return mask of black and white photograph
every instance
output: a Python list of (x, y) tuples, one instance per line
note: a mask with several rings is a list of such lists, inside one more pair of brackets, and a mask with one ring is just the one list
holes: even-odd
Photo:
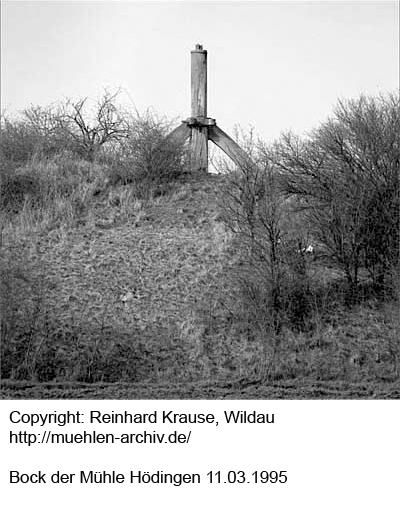
[(2, 1), (1, 6), (0, 271), (1, 322), (1, 399), (8, 400), (394, 400), (400, 399), (399, 237), (400, 106), (399, 89), (399, 5), (398, 1), (170, 2)]
[(0, 468), (1, 528), (24, 530), (146, 529), (151, 530), (399, 530), (400, 348), (400, 159), (399, 0), (239, 1), (0, 0), (1, 30), (0, 195)]

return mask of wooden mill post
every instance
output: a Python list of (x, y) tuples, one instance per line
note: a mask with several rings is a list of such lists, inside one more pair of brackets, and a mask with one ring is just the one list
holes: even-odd
[(186, 120), (171, 133), (171, 136), (178, 141), (184, 141), (190, 137), (191, 172), (208, 171), (208, 140), (210, 140), (229, 156), (234, 163), (241, 169), (252, 164), (247, 155), (238, 144), (216, 125), (216, 120), (212, 118), (207, 118), (207, 51), (203, 49), (202, 45), (197, 44), (195, 50), (191, 51), (191, 117)]
[(207, 117), (207, 52), (201, 45), (197, 44), (195, 50), (191, 51), (191, 117), (197, 121), (197, 124), (192, 126), (191, 133), (191, 167), (192, 171), (207, 171), (208, 167), (208, 127), (200, 124), (202, 120)]

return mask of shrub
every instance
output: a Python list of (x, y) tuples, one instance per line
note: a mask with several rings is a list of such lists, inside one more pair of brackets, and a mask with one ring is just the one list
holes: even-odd
[(41, 349), (41, 342), (38, 334), (39, 324), (43, 317), (43, 301), (44, 287), (35, 275), (33, 268), (29, 266), (28, 256), (17, 248), (1, 248), (0, 259), (0, 302), (1, 332), (0, 336), (1, 344), (1, 377), (6, 378), (10, 377), (25, 378), (31, 375), (36, 358)]
[(6, 162), (14, 165), (26, 163), (29, 160), (38, 152), (40, 144), (40, 139), (31, 126), (22, 119), (12, 119), (3, 115), (1, 118), (0, 151), (0, 157), (3, 164)]
[(381, 289), (394, 264), (398, 264), (399, 248), (399, 192), (400, 145), (398, 140), (400, 133), (400, 100), (398, 95), (391, 95), (374, 99), (363, 96), (356, 100), (339, 102), (332, 118), (303, 140), (291, 134), (284, 135), (275, 147), (275, 161), (280, 170), (280, 176), (285, 182), (287, 194), (297, 198), (299, 206), (305, 211), (313, 230), (315, 238), (323, 245), (330, 261), (338, 266), (345, 274), (350, 292), (355, 296), (358, 288), (360, 268), (365, 266), (377, 288)]
[(236, 265), (233, 270), (242, 300), (242, 309), (253, 329), (266, 338), (266, 334), (279, 335), (283, 326), (301, 329), (306, 328), (311, 309), (309, 298), (309, 261), (301, 250), (304, 245), (301, 232), (293, 234), (294, 226), (293, 219), (288, 223), (292, 207), (283, 195), (275, 166), (271, 159), (270, 153), (266, 146), (261, 143), (250, 142), (249, 163), (244, 165), (241, 170), (232, 173), (231, 181), (225, 191), (225, 199), (222, 205), (225, 219), (229, 228), (235, 236), (235, 256)]
[(16, 164), (6, 160), (2, 161), (1, 168), (0, 195), (0, 208), (3, 212), (16, 213), (21, 210), (24, 204), (25, 200), (28, 196), (40, 196), (40, 184), (35, 175), (29, 174), (21, 170)]
[[(90, 163), (81, 159), (77, 159), (73, 153), (63, 152), (51, 157), (40, 160), (33, 160), (20, 167), (10, 166), (8, 173), (3, 172), (2, 185), (0, 189), (0, 206), (11, 215), (10, 220), (31, 226), (40, 225), (44, 228), (59, 226), (73, 223), (86, 212), (94, 194), (103, 189), (107, 186), (107, 169), (102, 165), (95, 163)], [(19, 215), (15, 219), (15, 214)]]
[(149, 112), (145, 115), (131, 118), (129, 122), (127, 135), (114, 154), (114, 160), (110, 169), (110, 180), (114, 183), (130, 184), (134, 189), (138, 198), (147, 198), (152, 195), (163, 194), (171, 183), (175, 181), (182, 173), (185, 167), (185, 151), (184, 146), (168, 136), (169, 124)]

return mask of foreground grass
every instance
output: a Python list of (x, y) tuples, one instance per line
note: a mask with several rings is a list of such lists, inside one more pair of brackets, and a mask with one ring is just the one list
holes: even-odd
[(330, 304), (322, 311), (315, 313), (309, 330), (301, 332), (286, 329), (276, 337), (261, 337), (251, 333), (240, 312), (240, 301), (231, 276), (231, 238), (224, 226), (218, 204), (225, 183), (223, 177), (203, 176), (187, 178), (164, 196), (144, 202), (137, 201), (126, 186), (106, 190), (70, 224), (52, 226), (48, 224), (15, 225), (4, 230), (1, 253), (3, 326), (2, 331), (2, 396), (6, 398), (218, 398), (399, 398), (400, 335), (397, 303), (368, 298), (352, 308)]

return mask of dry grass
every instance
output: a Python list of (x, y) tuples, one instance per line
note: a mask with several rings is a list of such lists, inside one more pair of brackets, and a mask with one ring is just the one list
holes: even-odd
[(17, 240), (35, 232), (46, 233), (55, 229), (64, 229), (75, 225), (86, 216), (91, 205), (93, 196), (105, 190), (107, 184), (106, 167), (77, 159), (71, 153), (65, 152), (52, 157), (38, 160), (33, 159), (28, 163), (2, 175), (0, 191), (1, 207), (6, 214), (3, 218), (3, 234), (9, 240)]
[[(345, 308), (339, 295), (333, 299), (330, 293), (317, 303), (307, 331), (296, 331), (286, 328), (278, 335), (265, 332), (262, 325), (250, 322), (232, 272), (235, 261), (232, 239), (224, 225), (218, 205), (224, 178), (215, 176), (188, 177), (174, 186), (168, 195), (139, 201), (128, 185), (105, 189), (105, 177), (101, 167), (94, 166), (89, 170), (82, 162), (73, 169), (70, 161), (66, 169), (65, 186), (73, 174), (79, 185), (64, 195), (58, 192), (59, 203), (50, 192), (36, 219), (27, 204), (4, 229), (1, 252), (2, 290), (2, 374), (5, 397), (27, 395), (44, 397), (47, 391), (41, 384), (49, 382), (54, 385), (74, 384), (76, 388), (68, 395), (80, 397), (80, 384), (103, 384), (96, 397), (128, 397), (134, 385), (147, 384), (148, 391), (142, 391), (142, 397), (217, 397), (219, 387), (221, 396), (240, 397), (252, 381), (252, 398), (273, 396), (280, 397), (277, 385), (282, 389), (281, 397), (319, 397), (325, 384), (327, 397), (352, 397), (342, 389), (354, 388), (354, 397), (377, 395), (383, 387), (396, 388), (399, 382), (399, 356), (398, 307), (396, 303), (368, 298), (352, 308)], [(39, 167), (49, 182), (57, 175), (53, 160)], [(30, 381), (24, 394), (16, 380)], [(326, 278), (330, 271), (319, 270), (319, 275)], [(194, 382), (203, 393), (193, 391)], [(125, 382), (128, 386), (110, 385)]]

